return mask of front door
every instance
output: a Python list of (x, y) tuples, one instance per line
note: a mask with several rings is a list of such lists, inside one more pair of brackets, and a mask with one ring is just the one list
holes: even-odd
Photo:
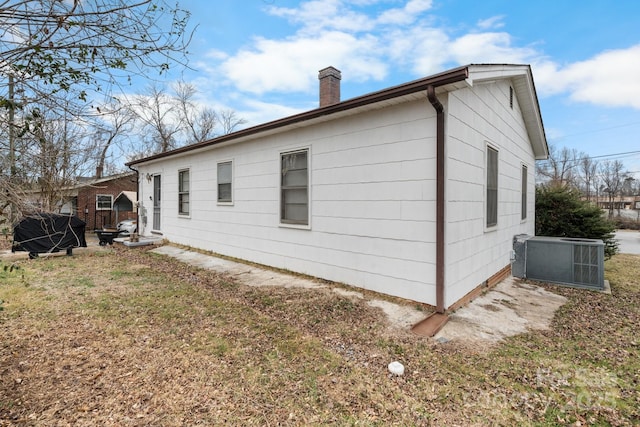
[(154, 175), (153, 188), (153, 230), (159, 231), (161, 228), (161, 175)]

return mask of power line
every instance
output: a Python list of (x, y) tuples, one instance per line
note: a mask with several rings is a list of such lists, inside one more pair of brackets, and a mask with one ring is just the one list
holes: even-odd
[[(608, 157), (613, 158), (618, 158), (630, 156), (635, 155), (640, 155), (640, 149), (635, 151), (607, 154), (595, 156), (590, 156), (586, 155), (571, 159), (567, 159), (565, 163), (577, 163), (587, 159), (591, 160), (595, 159), (608, 158)], [(544, 160), (541, 162), (547, 162), (550, 160), (548, 159)]]
[(551, 138), (551, 140), (556, 141), (577, 136), (610, 130), (625, 127), (632, 126), (640, 124), (640, 122), (632, 122), (609, 127), (586, 131), (565, 135), (555, 138)]
[[(611, 158), (611, 159), (631, 156), (640, 155), (640, 150), (635, 150), (633, 151), (618, 153), (607, 154), (595, 156), (589, 156), (585, 155), (580, 157), (568, 158), (564, 160), (560, 159), (561, 160), (556, 159), (556, 163), (563, 165), (562, 169), (566, 170), (567, 172), (577, 167), (581, 166), (581, 162), (587, 159), (591, 160), (596, 159)], [(636, 173), (640, 173), (640, 171), (620, 171), (629, 177), (633, 178)], [(548, 159), (540, 162), (546, 165), (551, 165), (551, 161)], [(603, 175), (599, 172), (593, 176), (602, 179)], [(574, 154), (572, 151), (570, 155)], [(556, 170), (556, 167), (552, 168)]]
[(634, 151), (621, 153), (609, 154), (605, 155), (593, 156), (581, 157), (583, 158), (587, 158), (592, 159), (608, 157), (625, 157), (629, 155), (638, 154), (640, 154), (640, 150), (636, 151)]

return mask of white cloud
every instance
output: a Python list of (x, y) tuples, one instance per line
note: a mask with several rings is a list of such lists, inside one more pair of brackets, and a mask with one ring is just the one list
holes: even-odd
[[(525, 62), (536, 53), (529, 48), (514, 48), (508, 33), (489, 32), (468, 34), (452, 40), (448, 34), (451, 29), (434, 27), (421, 15), (432, 8), (432, 0), (409, 0), (402, 7), (388, 8), (375, 16), (358, 12), (358, 4), (378, 4), (378, 11), (386, 1), (372, 0), (349, 2), (338, 0), (313, 0), (301, 3), (298, 8), (268, 7), (269, 14), (285, 18), (301, 28), (285, 39), (269, 39), (257, 36), (249, 46), (226, 58), (222, 52), (212, 51), (211, 55), (220, 59), (216, 80), (232, 85), (241, 91), (261, 95), (268, 92), (312, 92), (317, 87), (317, 71), (329, 65), (335, 66), (343, 71), (343, 80), (361, 82), (385, 79), (390, 67), (412, 72), (418, 77), (442, 71), (445, 67), (475, 62)], [(497, 25), (501, 17), (495, 17), (485, 21), (485, 25)]]
[(626, 49), (613, 50), (604, 52), (588, 60), (574, 63), (558, 71), (557, 76), (558, 80), (564, 83), (565, 88), (570, 92), (570, 96), (572, 100), (610, 107), (626, 107), (630, 106), (636, 109), (640, 109), (640, 64), (640, 45), (636, 45)]
[(277, 119), (294, 115), (317, 107), (317, 104), (310, 105), (306, 108), (298, 109), (289, 107), (279, 104), (258, 101), (250, 99), (246, 99), (238, 113), (238, 117), (241, 117), (247, 121), (247, 126), (253, 126), (259, 124), (268, 122)]
[[(274, 38), (256, 37), (245, 47), (235, 52), (211, 51), (199, 60), (198, 69), (205, 70), (215, 86), (226, 86), (225, 97), (229, 98), (233, 92), (242, 99), (246, 93), (260, 96), (270, 93), (314, 93), (317, 89), (317, 71), (332, 64), (343, 72), (343, 81), (378, 81), (384, 79), (392, 68), (419, 77), (435, 73), (454, 66), (472, 63), (507, 63), (532, 64), (539, 96), (569, 94), (571, 100), (608, 106), (640, 106), (640, 46), (605, 52), (584, 61), (561, 65), (547, 57), (534, 45), (518, 45), (508, 32), (495, 30), (504, 27), (505, 16), (497, 15), (477, 22), (473, 32), (462, 33), (454, 26), (438, 26), (432, 16), (425, 15), (432, 10), (432, 0), (410, 0), (395, 8), (388, 6), (399, 2), (386, 0), (312, 0), (302, 2), (296, 7), (268, 7), (268, 13), (285, 19), (295, 26), (288, 37)], [(242, 113), (249, 117), (262, 117), (262, 107), (256, 103), (255, 110)], [(265, 104), (265, 112), (274, 111), (273, 105)], [(375, 6), (367, 14), (362, 6)]]
[(384, 12), (378, 17), (377, 21), (382, 24), (404, 25), (408, 25), (416, 21), (420, 14), (432, 8), (432, 0), (409, 0), (403, 8), (398, 8), (390, 9)]
[(416, 14), (432, 9), (432, 0), (410, 0), (405, 7), (405, 10), (410, 13)]
[(303, 25), (302, 32), (309, 32), (318, 33), (324, 30), (337, 30), (353, 32), (371, 30), (374, 24), (371, 18), (364, 14), (352, 10), (340, 0), (312, 0), (304, 3), (298, 8), (269, 7), (268, 12), (273, 15), (287, 18), (290, 22)]
[(399, 29), (388, 34), (387, 41), (387, 54), (393, 63), (404, 67), (408, 66), (413, 73), (417, 76), (423, 76), (442, 71), (446, 63), (450, 61), (449, 45), (450, 41), (447, 35), (443, 30), (429, 27), (415, 27), (408, 29)]
[(504, 15), (498, 15), (482, 20), (478, 21), (477, 25), (480, 29), (484, 30), (495, 29), (504, 27), (503, 18), (504, 20)]
[(557, 64), (548, 59), (543, 58), (532, 62), (531, 66), (538, 96), (548, 96), (558, 94), (565, 90), (566, 84), (559, 77)]
[(512, 38), (508, 33), (500, 32), (487, 32), (483, 33), (476, 33), (464, 35), (453, 41), (449, 47), (451, 54), (451, 59), (460, 64), (475, 63), (508, 63), (512, 64), (529, 63), (538, 53), (533, 49), (527, 47), (521, 48), (512, 46)]
[(640, 81), (638, 77), (640, 73), (640, 44), (628, 48), (606, 51), (586, 60), (569, 64), (562, 66), (547, 59), (532, 65), (537, 88), (541, 96), (559, 95), (567, 93), (572, 101), (581, 102), (608, 107), (631, 107), (640, 110)]
[(223, 51), (216, 49), (210, 49), (205, 55), (206, 58), (216, 60), (223, 60), (229, 57), (229, 54)]
[(240, 90), (257, 94), (261, 94), (270, 91), (293, 92), (307, 92), (317, 85), (317, 71), (332, 64), (341, 70), (353, 80), (382, 79), (386, 72), (386, 65), (375, 53), (378, 48), (378, 40), (373, 36), (356, 37), (346, 33), (333, 31), (324, 33), (315, 38), (305, 37), (296, 37), (285, 40), (269, 40), (262, 38), (256, 39), (252, 50), (246, 49), (227, 59), (221, 66), (225, 76)]

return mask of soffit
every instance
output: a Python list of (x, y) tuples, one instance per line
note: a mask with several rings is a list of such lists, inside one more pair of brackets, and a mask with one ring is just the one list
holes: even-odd
[(471, 85), (476, 83), (507, 79), (511, 80), (513, 88), (520, 106), (525, 124), (536, 160), (542, 160), (548, 158), (548, 146), (545, 133), (538, 101), (530, 66), (526, 65), (492, 64), (469, 65), (469, 77), (466, 81)]

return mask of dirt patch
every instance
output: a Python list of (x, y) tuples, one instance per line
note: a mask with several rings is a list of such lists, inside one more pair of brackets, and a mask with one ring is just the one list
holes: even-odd
[(0, 236), (0, 253), (6, 253), (10, 251), (12, 243), (12, 240), (8, 238), (5, 238), (5, 236)]

